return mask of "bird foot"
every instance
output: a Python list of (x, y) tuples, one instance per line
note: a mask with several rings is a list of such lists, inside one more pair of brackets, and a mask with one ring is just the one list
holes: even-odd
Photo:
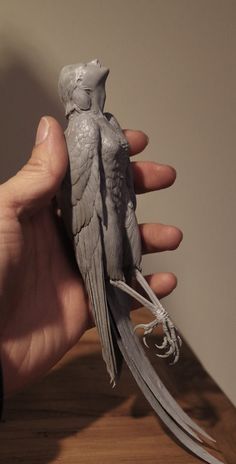
[(151, 334), (156, 327), (158, 327), (159, 323), (160, 322), (156, 319), (151, 322), (146, 324), (138, 324), (134, 327), (134, 331), (136, 331), (138, 329), (142, 329), (144, 330), (143, 341), (144, 345), (148, 348), (149, 348), (149, 346), (147, 342), (147, 336), (151, 335)]
[(177, 333), (174, 325), (169, 317), (165, 317), (164, 319), (158, 318), (154, 319), (152, 322), (145, 324), (139, 324), (134, 327), (134, 332), (138, 329), (144, 329), (143, 342), (148, 349), (149, 347), (147, 340), (147, 337), (150, 336), (155, 328), (162, 324), (164, 334), (162, 344), (155, 344), (156, 348), (160, 351), (165, 350), (165, 353), (160, 353), (158, 351), (155, 355), (161, 358), (167, 358), (171, 356), (173, 359), (170, 364), (173, 365), (178, 361), (180, 352), (180, 348), (182, 344), (182, 341), (180, 337)]

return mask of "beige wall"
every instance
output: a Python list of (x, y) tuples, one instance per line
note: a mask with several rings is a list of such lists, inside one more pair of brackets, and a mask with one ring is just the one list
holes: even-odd
[(13, 173), (23, 163), (31, 149), (35, 128), (40, 115), (48, 112), (63, 121), (62, 109), (57, 97), (57, 78), (60, 68), (66, 64), (97, 57), (111, 68), (108, 89), (107, 109), (115, 113), (124, 127), (143, 128), (150, 136), (150, 146), (143, 157), (175, 165), (178, 171), (176, 187), (158, 194), (150, 194), (140, 199), (138, 212), (141, 221), (149, 220), (178, 224), (184, 231), (185, 239), (179, 251), (145, 258), (145, 270), (173, 270), (179, 276), (179, 288), (166, 301), (166, 305), (184, 335), (204, 365), (231, 399), (236, 402), (235, 360), (236, 356), (236, 283), (236, 221), (235, 214), (236, 192), (235, 184), (236, 170), (235, 146), (236, 122), (235, 94), (236, 74), (235, 66), (236, 46), (236, 2), (227, 0), (161, 0), (93, 0), (40, 0), (2, 0), (0, 4), (0, 79), (1, 111), (0, 115), (1, 149), (0, 170), (2, 181)]

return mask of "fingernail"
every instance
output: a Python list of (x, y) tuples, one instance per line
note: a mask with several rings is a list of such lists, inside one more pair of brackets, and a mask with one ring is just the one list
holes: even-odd
[(49, 129), (49, 125), (48, 121), (46, 117), (42, 117), (39, 123), (37, 131), (36, 136), (35, 144), (37, 145), (43, 143), (46, 139), (48, 135)]

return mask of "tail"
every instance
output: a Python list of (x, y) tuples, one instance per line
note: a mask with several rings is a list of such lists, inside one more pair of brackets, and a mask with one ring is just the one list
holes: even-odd
[(122, 358), (120, 350), (118, 347), (116, 338), (112, 329), (109, 311), (107, 303), (103, 264), (100, 258), (100, 250), (98, 245), (92, 257), (90, 270), (85, 277), (85, 283), (92, 309), (94, 319), (100, 338), (103, 358), (106, 364), (107, 371), (110, 377), (110, 382), (115, 385), (120, 374), (122, 366)]
[(137, 336), (134, 333), (133, 327), (129, 317), (130, 297), (119, 289), (114, 287), (106, 282), (107, 297), (113, 332), (120, 350), (131, 372), (144, 395), (152, 407), (164, 423), (178, 440), (190, 451), (202, 459), (210, 464), (224, 464), (220, 461), (211, 455), (195, 441), (202, 443), (200, 436), (206, 439), (213, 440), (209, 435), (196, 424), (192, 420), (182, 409), (170, 394), (160, 379), (146, 356)]

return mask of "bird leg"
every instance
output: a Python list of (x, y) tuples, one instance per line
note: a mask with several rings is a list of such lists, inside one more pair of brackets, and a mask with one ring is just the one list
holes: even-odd
[[(140, 324), (135, 326), (134, 331), (138, 328), (143, 328), (144, 332), (143, 341), (146, 347), (149, 348), (148, 344), (146, 340), (146, 336), (152, 333), (153, 331), (159, 324), (161, 321), (163, 324), (163, 315), (164, 307), (163, 309), (160, 303), (157, 310), (156, 304), (154, 304), (141, 295), (135, 290), (131, 287), (125, 282), (121, 280), (114, 280), (110, 279), (110, 282), (113, 286), (118, 288), (128, 294), (135, 299), (152, 312), (156, 319), (148, 324)], [(168, 340), (166, 335), (161, 347), (156, 346), (160, 349), (167, 347)]]
[(156, 295), (148, 284), (146, 280), (138, 269), (135, 269), (135, 276), (139, 284), (140, 284), (147, 294), (152, 302), (155, 306), (155, 311), (150, 310), (155, 315), (155, 320), (148, 324), (138, 324), (134, 329), (140, 328), (144, 328), (144, 335), (143, 340), (146, 346), (148, 346), (146, 339), (146, 336), (150, 335), (157, 326), (162, 323), (164, 334), (162, 345), (154, 344), (160, 350), (166, 349), (168, 347), (170, 348), (163, 354), (157, 353), (158, 357), (166, 358), (172, 355), (175, 356), (171, 364), (175, 364), (179, 358), (179, 349), (182, 343), (180, 336), (176, 332), (176, 330), (174, 325), (165, 309), (163, 307)]
[(162, 324), (164, 335), (162, 345), (154, 344), (160, 351), (169, 347), (169, 349), (163, 354), (157, 353), (156, 356), (164, 358), (171, 356), (175, 356), (171, 364), (175, 364), (179, 358), (179, 348), (182, 342), (181, 339), (177, 333), (175, 327), (168, 314), (147, 282), (140, 271), (136, 268), (135, 273), (136, 280), (142, 287), (149, 297), (151, 301), (142, 296), (125, 282), (121, 280), (110, 280), (110, 283), (114, 286), (125, 292), (138, 301), (149, 310), (156, 317), (152, 322), (145, 324), (139, 324), (134, 327), (134, 332), (139, 328), (144, 329), (143, 341), (146, 347), (148, 347), (147, 338), (159, 324)]
[(144, 306), (148, 308), (154, 315), (155, 313), (155, 305), (151, 302), (141, 295), (135, 290), (123, 281), (121, 280), (114, 280), (110, 279), (110, 283), (115, 287), (116, 287), (120, 289), (131, 296), (132, 297), (137, 300)]

